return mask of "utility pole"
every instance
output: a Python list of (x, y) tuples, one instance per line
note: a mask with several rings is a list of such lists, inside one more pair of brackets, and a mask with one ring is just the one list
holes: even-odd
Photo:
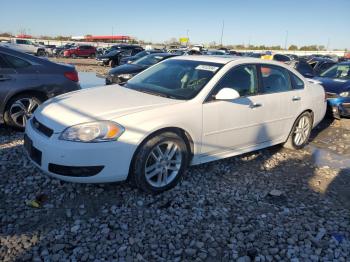
[(288, 30), (286, 31), (285, 42), (285, 48), (283, 49), (287, 50), (287, 46), (288, 36)]
[(187, 37), (187, 40), (186, 47), (188, 47), (189, 39), (189, 29), (187, 29), (187, 35), (186, 33)]
[(223, 19), (221, 34), (221, 38), (220, 43), (222, 48), (223, 44), (222, 46), (223, 41), (224, 27), (224, 21)]
[(330, 42), (330, 38), (328, 38), (327, 43), (326, 50), (328, 51), (329, 50)]

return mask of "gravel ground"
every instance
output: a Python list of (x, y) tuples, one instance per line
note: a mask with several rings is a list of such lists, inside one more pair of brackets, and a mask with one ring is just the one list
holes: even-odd
[[(87, 185), (62, 182), (46, 176), (33, 166), (24, 155), (22, 144), (22, 134), (0, 126), (0, 261), (202, 261), (350, 261), (350, 169), (334, 169), (328, 166), (315, 166), (312, 155), (308, 150), (291, 151), (277, 147), (189, 168), (184, 180), (172, 190), (158, 195), (147, 195), (122, 183)], [(335, 123), (325, 122), (314, 132), (312, 146), (322, 143), (324, 132), (343, 132), (348, 135), (350, 119)], [(28, 201), (36, 199), (42, 203), (39, 208), (33, 207)], [(336, 138), (328, 147), (341, 144)]]
[(58, 63), (65, 63), (75, 65), (77, 71), (84, 72), (96, 72), (94, 73), (103, 75), (107, 74), (111, 67), (107, 66), (102, 66), (98, 65), (95, 59), (85, 58), (79, 58), (75, 59), (69, 58), (57, 58), (51, 57), (53, 58), (48, 58), (52, 61)]

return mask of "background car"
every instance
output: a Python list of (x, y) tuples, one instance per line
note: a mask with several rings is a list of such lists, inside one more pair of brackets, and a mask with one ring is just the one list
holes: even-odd
[(320, 57), (315, 57), (309, 60), (308, 59), (308, 64), (313, 68), (315, 75), (318, 75), (326, 70), (336, 64), (337, 63), (333, 60), (328, 58)]
[(216, 55), (214, 56), (223, 55), (229, 55), (229, 53), (224, 50), (219, 50), (211, 49), (207, 51), (203, 54), (208, 55)]
[(88, 45), (81, 45), (76, 47), (75, 47), (65, 50), (63, 54), (65, 58), (66, 57), (70, 57), (74, 58), (79, 57), (86, 57), (95, 58), (96, 56), (96, 49), (94, 46)]
[(54, 63), (46, 59), (43, 59), (4, 47), (0, 47), (0, 123), (4, 122), (9, 125), (23, 130), (27, 120), (33, 113), (38, 106), (44, 101), (54, 96), (68, 92), (80, 89), (77, 72), (73, 66)]
[(133, 56), (126, 57), (122, 57), (120, 61), (120, 65), (128, 63), (130, 63), (139, 59), (150, 54), (155, 53), (161, 53), (165, 51), (163, 50), (145, 50), (143, 51), (142, 51)]
[(293, 58), (287, 55), (279, 54), (274, 54), (272, 59), (276, 61), (281, 61), (279, 62), (287, 63), (287, 64), (291, 62), (293, 59)]
[(45, 45), (46, 55), (51, 56), (55, 55), (54, 54), (53, 50), (56, 48), (56, 45)]
[(76, 45), (74, 44), (64, 44), (66, 45), (57, 46), (57, 47), (53, 49), (53, 55), (59, 57), (63, 56), (64, 51), (68, 49), (72, 48)]
[(121, 59), (130, 57), (135, 55), (144, 50), (141, 46), (133, 45), (126, 45), (122, 44), (124, 45), (115, 45), (106, 50), (105, 54), (97, 56), (97, 58), (96, 59), (99, 65), (110, 65), (112, 68), (116, 66), (120, 65)]
[(137, 74), (141, 72), (151, 66), (164, 60), (178, 55), (174, 54), (168, 53), (153, 53), (155, 54), (150, 54), (139, 59), (131, 63), (121, 65), (110, 70), (106, 78), (106, 85), (113, 84), (118, 84), (123, 83), (127, 81)]
[(320, 82), (324, 88), (326, 92), (328, 105), (328, 113), (336, 118), (346, 117), (350, 117), (350, 62), (343, 62), (332, 66), (332, 67), (321, 73), (319, 77), (315, 77), (314, 79)]
[(38, 56), (44, 56), (46, 53), (45, 47), (41, 45), (33, 43), (33, 42), (27, 39), (12, 38), (8, 41), (9, 42), (3, 45), (6, 47), (11, 48), (15, 50), (30, 54), (32, 54)]
[(295, 61), (291, 61), (290, 65), (306, 78), (313, 78), (315, 75), (314, 69), (305, 61), (303, 60), (293, 60)]

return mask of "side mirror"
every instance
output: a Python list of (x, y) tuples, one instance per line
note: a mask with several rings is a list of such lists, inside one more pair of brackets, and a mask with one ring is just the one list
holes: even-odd
[(231, 88), (223, 88), (214, 96), (215, 100), (232, 100), (236, 99), (240, 97), (239, 93), (235, 90)]

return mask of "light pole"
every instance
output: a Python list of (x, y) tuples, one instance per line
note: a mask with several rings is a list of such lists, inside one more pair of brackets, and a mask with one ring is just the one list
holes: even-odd
[(223, 20), (221, 33), (221, 37), (220, 42), (222, 48), (223, 39), (224, 29), (224, 20)]
[(186, 32), (187, 38), (186, 47), (188, 47), (189, 39), (189, 29), (187, 29), (187, 34)]
[(287, 50), (287, 46), (288, 36), (288, 30), (286, 31), (285, 42), (285, 48), (283, 49)]

